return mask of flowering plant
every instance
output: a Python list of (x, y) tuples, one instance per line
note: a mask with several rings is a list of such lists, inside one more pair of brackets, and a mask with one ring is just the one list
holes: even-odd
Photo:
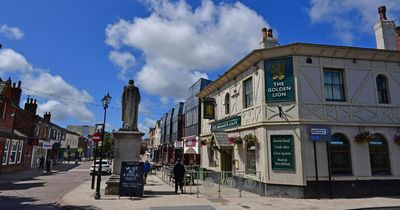
[(228, 139), (228, 143), (231, 144), (238, 144), (238, 145), (243, 143), (243, 141), (241, 137), (229, 137)]
[(358, 143), (363, 143), (372, 141), (375, 137), (376, 136), (372, 134), (368, 131), (360, 133), (355, 136), (355, 141)]
[(394, 142), (398, 145), (400, 145), (400, 136), (399, 135), (395, 135), (394, 138)]
[(253, 144), (257, 143), (257, 137), (255, 135), (251, 134), (246, 134), (248, 135), (245, 135), (243, 139), (244, 139), (244, 141), (248, 144)]

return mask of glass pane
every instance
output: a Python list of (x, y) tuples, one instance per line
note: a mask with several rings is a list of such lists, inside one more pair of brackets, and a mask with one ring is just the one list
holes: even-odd
[(333, 90), (332, 88), (333, 94), (333, 99), (336, 100), (343, 100), (342, 90), (341, 86), (333, 86)]

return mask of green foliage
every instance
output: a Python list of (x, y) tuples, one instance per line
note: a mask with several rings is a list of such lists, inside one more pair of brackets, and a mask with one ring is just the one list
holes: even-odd
[(248, 134), (244, 136), (243, 140), (248, 144), (253, 144), (257, 143), (257, 137), (255, 135), (251, 134)]

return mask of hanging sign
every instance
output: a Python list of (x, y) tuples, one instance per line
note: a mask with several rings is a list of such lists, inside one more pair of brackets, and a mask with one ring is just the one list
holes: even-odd
[(214, 119), (215, 115), (215, 107), (214, 109), (215, 100), (212, 98), (204, 98), (203, 101), (203, 118), (206, 119)]
[(265, 61), (264, 65), (265, 71), (265, 75), (266, 99), (268, 103), (274, 102), (293, 101), (295, 96), (294, 91), (293, 66), (291, 57), (285, 58), (274, 60), (269, 60)]

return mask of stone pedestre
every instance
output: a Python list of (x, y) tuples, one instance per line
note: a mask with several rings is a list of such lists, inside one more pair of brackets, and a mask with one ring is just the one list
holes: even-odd
[(115, 140), (114, 153), (114, 158), (112, 166), (112, 175), (106, 183), (106, 187), (105, 192), (106, 195), (119, 195), (119, 184), (121, 165), (122, 161), (139, 161), (141, 141), (141, 139), (144, 133), (137, 131), (120, 131), (122, 130), (115, 132), (114, 131), (113, 136)]

